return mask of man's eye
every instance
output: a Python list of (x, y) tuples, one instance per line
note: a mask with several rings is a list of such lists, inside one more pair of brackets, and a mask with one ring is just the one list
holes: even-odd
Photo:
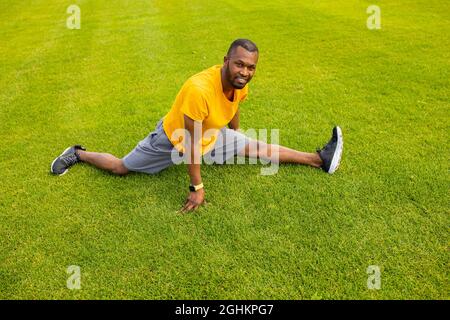
[(242, 63), (238, 63), (236, 64), (238, 67), (242, 67), (243, 66)]

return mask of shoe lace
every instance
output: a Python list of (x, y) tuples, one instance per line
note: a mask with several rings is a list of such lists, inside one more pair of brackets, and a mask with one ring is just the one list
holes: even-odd
[(68, 166), (71, 166), (78, 162), (78, 159), (75, 154), (71, 154), (67, 156), (62, 158), (61, 160)]
[(319, 152), (319, 153), (323, 151), (325, 151), (325, 152), (331, 148), (334, 142), (333, 143), (333, 138), (331, 138), (330, 141), (321, 148), (317, 148), (317, 152)]
[(316, 152), (321, 153), (319, 152), (326, 151), (328, 148), (329, 150), (329, 147), (331, 143), (327, 143), (327, 144), (322, 147), (323, 148), (318, 147), (316, 148)]

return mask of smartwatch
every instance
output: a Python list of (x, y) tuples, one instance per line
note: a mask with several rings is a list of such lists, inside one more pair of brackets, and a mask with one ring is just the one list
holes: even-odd
[(189, 187), (189, 189), (191, 192), (195, 192), (203, 188), (204, 187), (203, 183), (198, 184), (200, 185), (192, 185), (192, 183)]

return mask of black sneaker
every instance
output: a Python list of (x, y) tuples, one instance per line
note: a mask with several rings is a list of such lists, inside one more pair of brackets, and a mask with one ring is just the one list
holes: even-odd
[(79, 162), (80, 162), (79, 156), (76, 154), (76, 150), (80, 149), (85, 151), (86, 150), (83, 146), (79, 145), (75, 145), (66, 149), (65, 151), (52, 162), (50, 171), (54, 174), (58, 175), (62, 175), (66, 173), (70, 167)]
[(326, 173), (333, 174), (338, 168), (341, 160), (343, 148), (343, 137), (341, 128), (337, 125), (333, 130), (332, 138), (330, 140), (322, 149), (318, 149), (317, 151), (319, 155), (323, 162), (321, 167)]

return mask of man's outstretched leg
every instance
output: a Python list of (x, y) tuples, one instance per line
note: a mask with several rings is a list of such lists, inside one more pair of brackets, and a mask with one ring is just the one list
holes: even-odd
[(106, 153), (86, 152), (88, 151), (78, 150), (77, 153), (79, 157), (80, 161), (88, 163), (100, 169), (109, 171), (114, 174), (119, 175), (125, 175), (129, 173), (129, 170), (123, 165), (123, 160), (116, 157), (110, 154)]
[(315, 153), (308, 153), (302, 152), (278, 145), (267, 144), (263, 142), (255, 140), (251, 140), (249, 144), (246, 145), (245, 149), (238, 153), (239, 155), (254, 158), (261, 158), (267, 160), (271, 160), (272, 156), (272, 152), (278, 152), (278, 163), (293, 163), (314, 166), (312, 167), (321, 168), (326, 172), (331, 174), (335, 172), (339, 166), (342, 155), (343, 145), (343, 138), (341, 129), (338, 127), (334, 127), (332, 137), (326, 145)]
[(51, 165), (51, 172), (58, 175), (62, 175), (66, 173), (70, 167), (77, 163), (81, 161), (91, 164), (100, 169), (106, 170), (118, 175), (125, 175), (130, 171), (123, 165), (123, 161), (110, 154), (105, 153), (87, 152), (85, 148), (80, 145), (76, 145), (66, 149), (63, 153), (54, 160)]

